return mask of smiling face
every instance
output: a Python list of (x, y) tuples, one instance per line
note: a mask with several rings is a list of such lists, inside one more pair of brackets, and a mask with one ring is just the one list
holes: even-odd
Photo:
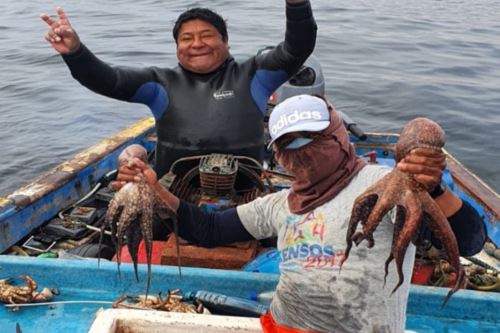
[(180, 63), (185, 69), (193, 72), (202, 74), (209, 73), (217, 69), (229, 57), (229, 48), (227, 40), (223, 40), (222, 36), (214, 26), (207, 22), (199, 19), (195, 19), (183, 23), (179, 31), (177, 39), (177, 56)]

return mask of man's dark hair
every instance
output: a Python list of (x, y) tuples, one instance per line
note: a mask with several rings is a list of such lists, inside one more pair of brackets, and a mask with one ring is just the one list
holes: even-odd
[(226, 23), (222, 17), (216, 13), (209, 9), (205, 8), (192, 8), (182, 13), (178, 18), (174, 26), (173, 31), (173, 36), (175, 41), (177, 42), (177, 38), (182, 24), (188, 21), (197, 19), (205, 21), (209, 23), (215, 27), (222, 36), (223, 41), (227, 41), (228, 37)]

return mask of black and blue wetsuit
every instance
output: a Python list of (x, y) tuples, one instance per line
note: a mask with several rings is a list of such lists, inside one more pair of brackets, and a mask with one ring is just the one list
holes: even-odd
[(75, 79), (91, 90), (103, 95), (125, 101), (147, 104), (155, 117), (158, 139), (155, 167), (159, 177), (166, 173), (174, 161), (182, 157), (213, 153), (227, 153), (247, 156), (262, 161), (264, 150), (264, 115), (267, 102), (271, 94), (297, 71), (314, 49), (317, 29), (309, 2), (299, 4), (287, 4), (286, 9), (287, 24), (285, 40), (269, 52), (256, 55), (244, 62), (240, 63), (229, 57), (221, 67), (211, 73), (199, 74), (188, 71), (180, 66), (171, 69), (154, 67), (138, 69), (119, 67), (112, 67), (100, 60), (83, 45), (74, 53), (63, 57)]

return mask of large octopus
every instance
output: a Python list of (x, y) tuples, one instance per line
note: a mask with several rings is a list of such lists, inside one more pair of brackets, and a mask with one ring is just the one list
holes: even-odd
[[(442, 243), (450, 264), (457, 273), (456, 283), (444, 299), (443, 306), (446, 304), (451, 295), (463, 286), (465, 276), (463, 268), (460, 263), (458, 245), (453, 232), (444, 214), (438, 205), (431, 197), (425, 187), (414, 179), (412, 174), (399, 171), (396, 168), (356, 198), (353, 206), (346, 239), (347, 245), (342, 263), (347, 259), (353, 244), (359, 245), (363, 240), (367, 240), (369, 249), (374, 246), (373, 234), (381, 219), (396, 205), (396, 217), (391, 252), (385, 264), (385, 277), (387, 277), (390, 261), (395, 260), (399, 280), (392, 292), (394, 293), (401, 285), (404, 279), (402, 268), (405, 255), (410, 242), (415, 242), (421, 227), (424, 223)], [(394, 158), (397, 163), (413, 149), (419, 147), (431, 148), (440, 151), (446, 142), (444, 132), (438, 124), (426, 118), (416, 118), (408, 123), (403, 129), (398, 142), (395, 147)], [(362, 230), (356, 232), (359, 222), (361, 222)]]
[[(129, 182), (122, 187), (114, 196), (109, 204), (105, 220), (105, 225), (111, 229), (111, 237), (116, 249), (116, 257), (118, 269), (120, 275), (121, 253), (121, 248), (125, 237), (130, 255), (133, 261), (136, 280), (139, 280), (137, 268), (138, 258), (138, 250), (141, 240), (144, 239), (147, 259), (147, 279), (146, 296), (149, 292), (151, 277), (151, 266), (153, 234), (152, 230), (153, 226), (153, 211), (158, 212), (162, 218), (171, 217), (174, 223), (174, 230), (176, 237), (178, 233), (176, 216), (175, 212), (162, 201), (153, 189), (144, 179), (138, 182)], [(125, 165), (132, 167), (134, 158), (138, 158), (147, 164), (147, 151), (141, 145), (133, 144), (124, 149), (118, 158), (120, 166)], [(179, 248), (177, 251), (179, 261)], [(181, 274), (179, 262), (179, 275)], [(101, 240), (103, 233), (101, 232)]]

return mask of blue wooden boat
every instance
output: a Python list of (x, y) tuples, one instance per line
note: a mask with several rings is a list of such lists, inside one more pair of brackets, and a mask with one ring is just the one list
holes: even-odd
[[(32, 276), (42, 287), (57, 287), (60, 291), (53, 301), (83, 301), (79, 303), (56, 304), (23, 309), (14, 313), (0, 307), (0, 326), (7, 332), (15, 332), (17, 323), (23, 332), (88, 332), (98, 308), (109, 307), (111, 302), (124, 293), (137, 295), (143, 291), (143, 283), (136, 282), (130, 265), (124, 265), (121, 278), (117, 277), (116, 264), (103, 261), (99, 269), (95, 260), (82, 260), (48, 259), (8, 255), (17, 251), (28, 241), (33, 232), (63, 211), (76, 206), (75, 204), (103, 189), (103, 185), (117, 167), (117, 157), (123, 148), (133, 143), (141, 144), (151, 151), (155, 149), (154, 122), (153, 118), (146, 118), (117, 134), (93, 146), (51, 170), (31, 183), (0, 199), (0, 254), (0, 278), (10, 278), (25, 274)], [(500, 293), (463, 290), (453, 296), (445, 308), (441, 310), (441, 303), (448, 289), (413, 285), (411, 291), (408, 312), (407, 328), (419, 332), (491, 332), (499, 330), (500, 318), (498, 311), (500, 303)], [(278, 280), (278, 275), (251, 272), (196, 268), (183, 268), (183, 277), (180, 281), (176, 267), (155, 265), (153, 269), (152, 291), (164, 291), (177, 288), (187, 291), (206, 289), (248, 299), (250, 294), (273, 290)], [(448, 153), (446, 181), (451, 188), (480, 211), (488, 230), (489, 237), (495, 246), (500, 246), (500, 196)], [(366, 140), (351, 137), (358, 154), (368, 156), (379, 163), (393, 166), (392, 149), (398, 138), (395, 134), (369, 133)], [(141, 282), (145, 279), (145, 269), (141, 267)], [(493, 269), (500, 269), (493, 263)]]

